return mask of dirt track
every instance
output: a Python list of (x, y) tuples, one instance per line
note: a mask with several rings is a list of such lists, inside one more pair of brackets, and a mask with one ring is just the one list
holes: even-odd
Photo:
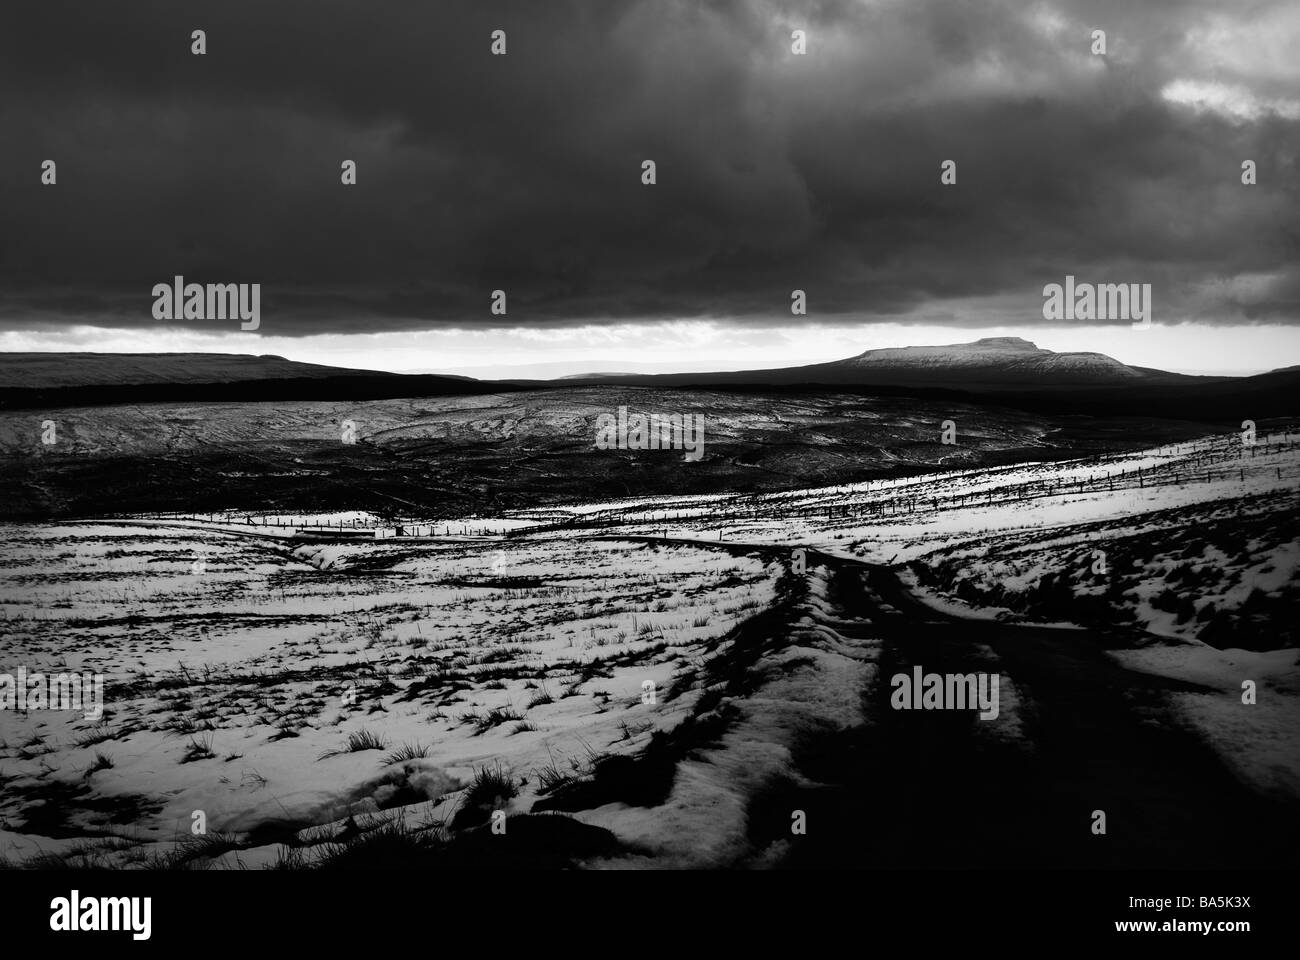
[[(821, 791), (778, 790), (759, 804), (804, 808), (810, 831), (793, 843), (785, 866), (936, 867), (1273, 867), (1296, 862), (1300, 846), (1300, 810), (1294, 802), (1262, 796), (1241, 783), (1194, 733), (1175, 723), (1164, 696), (1174, 690), (1206, 692), (1204, 688), (1124, 669), (1103, 653), (1127, 641), (1081, 629), (1062, 629), (961, 618), (936, 612), (914, 598), (889, 568), (816, 554), (815, 562), (830, 567), (836, 604), (843, 613), (846, 631), (871, 629), (883, 640), (878, 684), (864, 692), (867, 725), (805, 744), (797, 760), (802, 774), (826, 786)], [(1001, 717), (983, 722), (974, 711), (892, 709), (889, 678), (916, 665), (931, 673), (998, 672), (1003, 679)], [(1010, 723), (1019, 718), (1024, 739), (1000, 737), (996, 727)], [(1106, 835), (1092, 834), (1093, 810), (1106, 811)], [(1008, 678), (1020, 703), (1009, 713)]]

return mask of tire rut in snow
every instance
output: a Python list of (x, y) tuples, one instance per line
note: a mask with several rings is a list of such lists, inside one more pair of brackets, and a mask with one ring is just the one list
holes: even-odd
[[(867, 725), (802, 745), (797, 758), (801, 774), (827, 786), (816, 791), (785, 784), (755, 801), (750, 837), (757, 842), (789, 840), (782, 865), (792, 867), (1262, 867), (1300, 851), (1296, 803), (1259, 795), (1239, 782), (1209, 748), (1173, 720), (1164, 700), (1168, 691), (1205, 689), (1123, 669), (1103, 654), (1115, 641), (1092, 632), (963, 619), (936, 613), (917, 603), (887, 568), (825, 557), (834, 566), (834, 597), (845, 620), (869, 617), (884, 639), (878, 683), (864, 693)], [(1020, 704), (1014, 713), (1028, 742), (997, 736), (994, 728), (1012, 715), (982, 722), (975, 711), (892, 709), (890, 677), (919, 665), (927, 673), (995, 672), (1013, 682)], [(788, 826), (793, 808), (807, 813), (808, 835), (791, 837)], [(1107, 835), (1092, 835), (1092, 811), (1106, 813)], [(785, 823), (784, 838), (772, 826)]]

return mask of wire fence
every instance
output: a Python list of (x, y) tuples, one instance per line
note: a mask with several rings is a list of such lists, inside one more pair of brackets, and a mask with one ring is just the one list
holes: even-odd
[(1262, 478), (1300, 480), (1300, 462), (1261, 464), (1259, 459), (1297, 448), (1300, 436), (1261, 441), (1252, 446), (1177, 444), (1152, 451), (1152, 459), (1169, 458), (1167, 462), (1132, 468), (1102, 469), (1123, 459), (1111, 454), (1071, 462), (1072, 471), (1096, 466), (1096, 472), (1070, 479), (1050, 476), (1039, 479), (1027, 478), (964, 492), (957, 489), (936, 489), (926, 494), (907, 494), (910, 488), (945, 483), (954, 485), (964, 478), (985, 481), (994, 473), (1025, 472), (1024, 464), (987, 471), (973, 471), (908, 479), (896, 487), (861, 491), (841, 490), (836, 501), (801, 505), (797, 496), (761, 495), (711, 504), (705, 514), (667, 509), (599, 512), (570, 520), (530, 527), (524, 533), (650, 524), (697, 519), (708, 525), (746, 520), (800, 518), (889, 517), (1036, 500), (1055, 497), (1236, 480), (1241, 483)]
[[(1101, 454), (1090, 458), (1040, 466), (1047, 475), (1040, 479), (1025, 476), (1026, 464), (916, 476), (879, 482), (880, 486), (831, 487), (825, 491), (741, 496), (712, 500), (706, 508), (634, 507), (585, 513), (567, 519), (504, 529), (430, 518), (384, 519), (371, 516), (327, 518), (308, 514), (277, 514), (267, 511), (159, 512), (134, 518), (240, 527), (289, 530), (297, 534), (384, 539), (421, 539), (445, 537), (516, 537), (539, 533), (598, 529), (697, 520), (707, 525), (753, 520), (865, 517), (875, 519), (1086, 494), (1149, 489), (1198, 483), (1300, 479), (1300, 460), (1260, 463), (1270, 456), (1295, 450), (1300, 444), (1300, 435), (1284, 434), (1245, 444), (1234, 434), (1213, 442), (1172, 444), (1147, 452), (1150, 465), (1127, 468), (1117, 465), (1134, 459), (1134, 454)], [(1019, 475), (1005, 484), (984, 485), (1001, 474)], [(1089, 474), (1062, 479), (1062, 465), (1073, 474), (1088, 468)], [(962, 491), (963, 485), (981, 484), (979, 489)], [(923, 487), (932, 488), (924, 493), (910, 491)]]

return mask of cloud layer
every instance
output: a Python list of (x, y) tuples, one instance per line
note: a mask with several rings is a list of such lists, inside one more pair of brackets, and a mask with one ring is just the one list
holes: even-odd
[[(198, 282), (261, 282), (264, 331), (280, 336), (494, 326), (547, 326), (686, 319), (789, 326), (791, 289), (807, 290), (810, 317), (975, 326), (1041, 323), (1042, 287), (1071, 273), (1086, 281), (1152, 283), (1157, 322), (1294, 323), (1300, 321), (1300, 83), (1300, 10), (1294, 3), (1098, 2), (811, 2), (664, 0), (384, 3), (297, 0), (111, 4), (46, 0), (12, 13), (0, 39), (0, 210), (0, 327), (151, 326), (151, 286), (179, 274)], [(490, 292), (507, 291), (508, 315), (489, 314)], [(341, 161), (357, 161), (357, 186), (340, 184)], [(489, 53), (492, 30), (507, 31), (507, 55)], [(44, 159), (57, 161), (57, 186), (40, 185)], [(1241, 185), (1241, 161), (1256, 162), (1258, 186)], [(207, 55), (190, 54), (192, 30), (206, 30)], [(942, 161), (957, 161), (957, 185), (940, 184)], [(1091, 53), (1093, 29), (1106, 30), (1107, 56)], [(807, 55), (791, 53), (794, 29), (807, 31)], [(641, 184), (641, 163), (655, 160), (658, 184)], [(192, 321), (196, 329), (227, 330), (230, 321)]]

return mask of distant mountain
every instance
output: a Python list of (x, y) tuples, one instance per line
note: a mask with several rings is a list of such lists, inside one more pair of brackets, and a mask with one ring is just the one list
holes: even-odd
[(351, 376), (391, 377), (395, 374), (290, 361), (280, 356), (209, 353), (35, 353), (0, 353), (0, 387), (29, 389), (157, 384), (229, 383), (256, 380), (273, 380)]
[[(1218, 378), (1198, 378), (1128, 365), (1099, 352), (1057, 353), (1017, 337), (994, 337), (961, 344), (874, 349), (844, 360), (794, 367), (744, 371), (651, 374), (608, 372), (577, 372), (547, 382), (642, 384), (661, 386), (747, 383), (755, 385), (820, 384), (870, 386), (917, 386), (971, 390), (995, 390), (1197, 382), (1211, 382)], [(272, 355), (208, 354), (0, 353), (0, 387), (9, 390), (58, 390), (81, 388), (248, 383), (267, 381), (337, 380), (344, 377), (427, 385), (456, 380), (464, 387), (479, 385), (486, 391), (503, 381), (481, 381), (455, 374), (399, 374), (298, 362)], [(538, 383), (513, 377), (511, 383)]]
[(1129, 382), (1148, 378), (1152, 373), (1122, 363), (1114, 358), (1095, 352), (1057, 353), (1018, 337), (994, 337), (967, 343), (938, 346), (915, 346), (869, 350), (857, 356), (821, 366), (862, 372), (870, 376), (899, 375), (906, 377), (937, 374), (948, 380), (1006, 382), (1049, 378), (1055, 381), (1065, 379), (1071, 382)]
[(992, 391), (1210, 382), (1223, 378), (1198, 377), (1127, 365), (1105, 354), (1090, 352), (1057, 353), (1018, 337), (998, 337), (957, 344), (874, 349), (846, 359), (818, 364), (774, 369), (696, 374), (590, 376), (587, 382), (644, 383), (656, 385), (713, 385), (732, 384), (775, 385), (802, 384), (921, 387)]
[(470, 394), (517, 389), (511, 385), (493, 385), (458, 376), (407, 375), (298, 362), (272, 355), (181, 353), (137, 354), (79, 353), (0, 353), (0, 409), (24, 409), (170, 401), (187, 402), (252, 402), (314, 400), (351, 400)]
[(1092, 352), (1056, 353), (1017, 337), (998, 337), (960, 344), (877, 349), (834, 362), (778, 369), (704, 373), (648, 374), (589, 374), (561, 379), (487, 381), (447, 375), (387, 373), (292, 362), (281, 357), (214, 354), (0, 354), (0, 409), (32, 409), (160, 402), (238, 402), (353, 401), (464, 395), (503, 395), (525, 390), (592, 392), (608, 387), (670, 388), (683, 392), (683, 403), (702, 402), (701, 392), (806, 395), (829, 392), (879, 398), (905, 396), (1017, 409), (1053, 416), (1068, 414), (1098, 417), (1162, 417), (1226, 423), (1263, 417), (1300, 415), (1300, 367), (1246, 377), (1191, 376), (1124, 364), (1108, 355)]

